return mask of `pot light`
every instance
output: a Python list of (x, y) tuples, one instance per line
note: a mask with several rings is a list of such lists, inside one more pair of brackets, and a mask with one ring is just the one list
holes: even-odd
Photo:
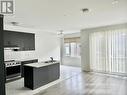
[(116, 4), (120, 1), (117, 0), (113, 0), (112, 4)]

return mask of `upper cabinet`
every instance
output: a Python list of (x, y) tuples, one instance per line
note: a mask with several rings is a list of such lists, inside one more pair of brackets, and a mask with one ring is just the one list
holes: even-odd
[(31, 33), (27, 33), (19, 32), (12, 31), (4, 30), (4, 47), (19, 47), (20, 49), (18, 50), (23, 51), (35, 50), (35, 34)]

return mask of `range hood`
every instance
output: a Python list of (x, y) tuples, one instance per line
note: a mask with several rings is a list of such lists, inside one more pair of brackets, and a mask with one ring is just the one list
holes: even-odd
[(8, 45), (10, 46), (4, 46), (4, 50), (19, 50), (21, 48), (17, 46)]

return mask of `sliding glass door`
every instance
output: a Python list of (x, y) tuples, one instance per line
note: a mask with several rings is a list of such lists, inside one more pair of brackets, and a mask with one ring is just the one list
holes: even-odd
[(90, 64), (91, 70), (101, 72), (106, 72), (110, 73), (123, 74), (127, 73), (127, 30), (125, 29), (118, 29), (120, 30), (105, 31), (95, 32), (90, 34)]

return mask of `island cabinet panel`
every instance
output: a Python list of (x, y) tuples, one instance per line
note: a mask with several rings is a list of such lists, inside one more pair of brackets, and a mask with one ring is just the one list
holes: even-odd
[(59, 78), (60, 74), (60, 69), (59, 64), (55, 64), (55, 65), (48, 66), (48, 70), (49, 74), (48, 72), (49, 76), (48, 74), (49, 80), (50, 82)]
[[(58, 79), (59, 79), (60, 75), (60, 64), (58, 64), (60, 63), (52, 64), (45, 66), (40, 67), (36, 68), (38, 67), (24, 66), (24, 86), (33, 90), (34, 89), (35, 89), (49, 83), (50, 82), (54, 81)], [(45, 62), (44, 64), (46, 64)]]
[(24, 76), (28, 76), (24, 78), (26, 79), (24, 81), (25, 87), (27, 87), (32, 89), (34, 89), (30, 87), (33, 87), (33, 68), (29, 67), (28, 67), (26, 68), (25, 69), (26, 73), (24, 73)]
[(42, 86), (43, 85), (47, 84), (49, 81), (48, 70), (48, 66), (44, 67), (43, 66), (43, 70), (42, 68), (40, 69), (34, 68), (34, 78), (33, 89), (35, 89)]

